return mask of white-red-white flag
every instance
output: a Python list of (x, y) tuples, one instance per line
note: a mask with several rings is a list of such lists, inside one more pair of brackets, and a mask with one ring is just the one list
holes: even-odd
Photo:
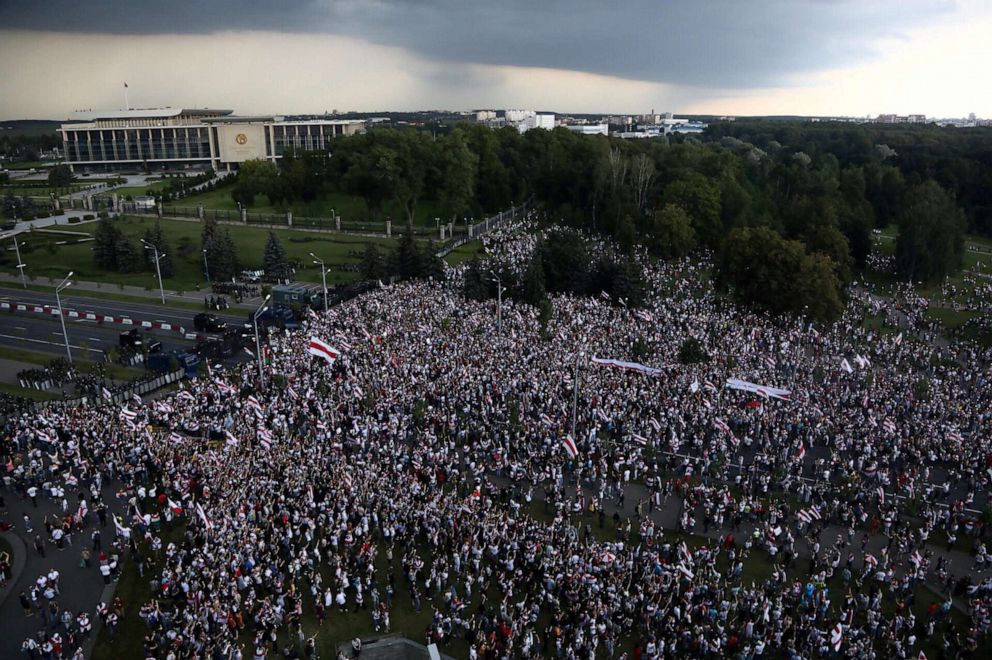
[(309, 341), (308, 352), (312, 355), (316, 356), (326, 361), (332, 367), (340, 355), (340, 351), (332, 346), (316, 337), (311, 337)]

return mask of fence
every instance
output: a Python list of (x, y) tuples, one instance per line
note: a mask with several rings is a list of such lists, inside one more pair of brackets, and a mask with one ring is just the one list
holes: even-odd
[(533, 200), (529, 199), (520, 205), (516, 205), (473, 224), (468, 221), (442, 223), (438, 219), (434, 227), (401, 223), (394, 225), (391, 221), (371, 222), (345, 220), (338, 216), (330, 218), (295, 216), (291, 213), (258, 213), (245, 210), (231, 210), (207, 209), (201, 206), (191, 207), (155, 205), (151, 207), (139, 205), (132, 202), (120, 202), (120, 210), (128, 214), (187, 219), (200, 221), (208, 219), (221, 223), (277, 228), (292, 228), (308, 230), (385, 236), (402, 235), (411, 230), (417, 238), (440, 240), (445, 245), (439, 254), (443, 256), (458, 246), (475, 239), (511, 220), (529, 211)]
[[(162, 374), (152, 379), (138, 383), (124, 390), (113, 393), (110, 399), (100, 399), (100, 401), (115, 404), (120, 404), (132, 399), (133, 395), (141, 396), (165, 386), (180, 381), (186, 373), (183, 369), (178, 369), (172, 372)], [(35, 402), (34, 407), (35, 411), (39, 411), (56, 408), (84, 406), (91, 402), (89, 397), (77, 397), (72, 399)], [(95, 405), (98, 401), (92, 401)]]

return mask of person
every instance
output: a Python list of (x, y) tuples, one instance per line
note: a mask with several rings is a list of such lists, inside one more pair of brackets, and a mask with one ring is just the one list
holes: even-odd
[(34, 615), (32, 604), (31, 600), (26, 593), (22, 590), (19, 594), (19, 600), (25, 615), (26, 616), (30, 617)]
[(358, 637), (354, 637), (351, 642), (352, 652), (352, 657), (356, 658), (360, 656), (362, 651), (362, 640)]

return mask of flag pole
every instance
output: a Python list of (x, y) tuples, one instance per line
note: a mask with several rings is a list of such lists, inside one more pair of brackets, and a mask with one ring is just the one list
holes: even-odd
[(125, 110), (129, 110), (130, 108), (128, 97), (128, 87), (126, 82), (124, 82), (124, 94), (125, 106)]

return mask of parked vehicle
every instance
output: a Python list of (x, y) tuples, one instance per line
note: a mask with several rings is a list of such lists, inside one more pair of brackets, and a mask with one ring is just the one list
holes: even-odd
[(198, 313), (193, 320), (195, 329), (199, 332), (205, 332), (218, 333), (227, 330), (227, 324), (216, 316), (212, 314), (204, 313)]
[(131, 348), (138, 352), (142, 352), (146, 349), (150, 354), (162, 351), (162, 343), (156, 339), (143, 337), (138, 328), (133, 328), (119, 334), (119, 346), (122, 348)]

